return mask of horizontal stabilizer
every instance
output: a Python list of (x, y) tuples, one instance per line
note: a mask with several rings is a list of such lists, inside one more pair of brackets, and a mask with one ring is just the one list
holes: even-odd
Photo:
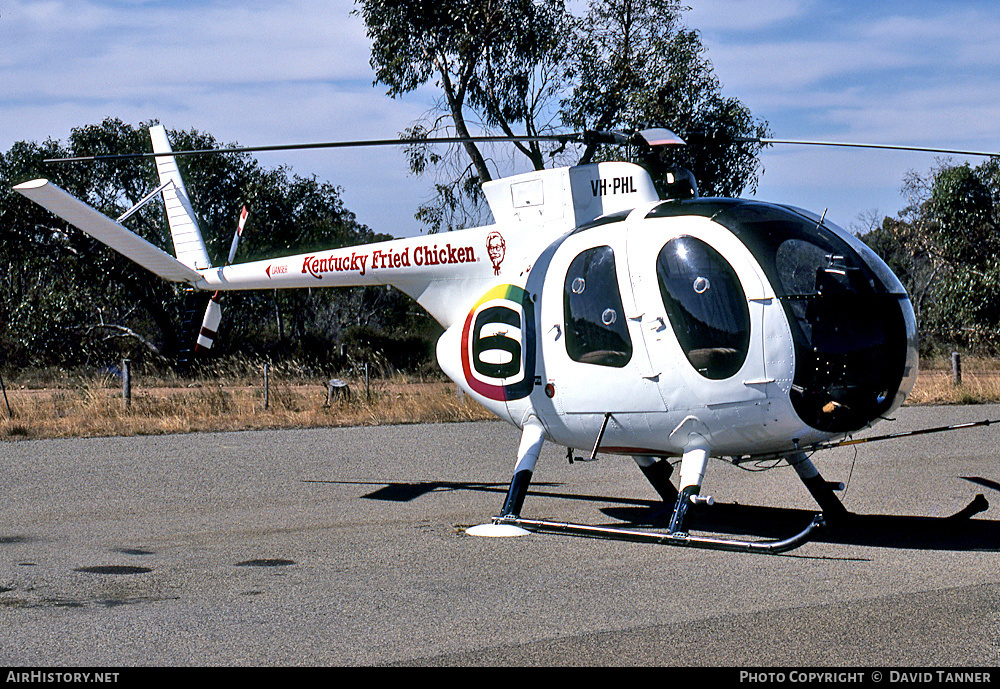
[(157, 247), (45, 179), (37, 179), (14, 187), (16, 191), (137, 263), (156, 275), (168, 281), (194, 283), (202, 279), (202, 275), (188, 267)]

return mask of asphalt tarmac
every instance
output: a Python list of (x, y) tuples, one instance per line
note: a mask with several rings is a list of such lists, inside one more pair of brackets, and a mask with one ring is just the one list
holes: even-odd
[[(498, 512), (510, 479), (519, 432), (498, 422), (0, 443), (0, 666), (180, 666), (369, 665), (890, 667), (997, 666), (1000, 655), (1000, 425), (843, 448), (813, 457), (826, 478), (848, 483), (842, 502), (858, 518), (783, 556), (731, 553), (543, 534), (511, 539), (471, 538), (463, 530)], [(523, 513), (525, 517), (664, 530), (667, 516), (631, 459), (604, 455), (596, 462), (568, 464), (564, 448), (545, 446)], [(692, 517), (691, 532), (730, 538), (784, 538), (804, 528), (818, 508), (790, 468), (735, 467), (713, 459), (702, 490), (717, 501)], [(1000, 417), (1000, 406), (905, 408), (876, 434)], [(992, 506), (970, 518), (951, 518), (981, 493)]]

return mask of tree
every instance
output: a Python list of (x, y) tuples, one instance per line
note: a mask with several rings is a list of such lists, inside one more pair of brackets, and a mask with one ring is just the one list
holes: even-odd
[[(157, 356), (176, 348), (175, 328), (166, 328), (170, 289), (143, 278), (140, 269), (110, 252), (102, 251), (100, 243), (69, 227), (11, 190), (12, 185), (34, 177), (49, 177), (75, 195), (115, 218), (143, 195), (138, 191), (148, 177), (129, 162), (114, 166), (58, 168), (42, 163), (44, 158), (64, 156), (74, 152), (136, 151), (136, 144), (129, 127), (114, 119), (101, 124), (74, 130), (69, 149), (50, 139), (43, 144), (18, 142), (0, 160), (0, 268), (11, 288), (2, 296), (6, 330), (3, 334), (4, 359), (33, 364), (47, 363), (61, 356), (74, 363), (86, 362), (120, 336), (142, 344), (142, 349)], [(155, 342), (147, 337), (151, 324), (164, 329)], [(150, 226), (139, 218), (138, 231), (149, 238)]]
[[(756, 184), (758, 145), (738, 141), (740, 137), (767, 136), (766, 128), (738, 100), (724, 97), (697, 33), (680, 26), (680, 6), (671, 0), (590, 0), (584, 16), (573, 16), (560, 0), (447, 0), (415, 3), (402, 0), (357, 0), (373, 42), (371, 62), (376, 71), (376, 82), (389, 86), (389, 95), (396, 98), (435, 78), (442, 94), (436, 111), (404, 132), (404, 138), (446, 134), (541, 135), (576, 129), (634, 129), (657, 126), (672, 129), (691, 143), (686, 151), (671, 154), (669, 163), (690, 166), (707, 194), (735, 195)], [(438, 153), (425, 145), (410, 146), (410, 170), (419, 175), (432, 167), (443, 173), (435, 186), (437, 198), (416, 213), (434, 231), (461, 225), (464, 212), (481, 202), (480, 184), (493, 178), (487, 157), (477, 144), (465, 143), (462, 156)], [(534, 170), (545, 167), (556, 144), (514, 143), (514, 148)], [(587, 145), (575, 162), (588, 163), (610, 154)]]
[[(665, 127), (684, 137), (689, 145), (669, 153), (664, 163), (689, 168), (694, 174), (703, 196), (738, 196), (745, 188), (756, 189), (759, 144), (740, 142), (739, 138), (768, 136), (766, 125), (758, 120), (736, 98), (725, 98), (697, 32), (681, 26), (681, 8), (671, 0), (627, 0), (623, 2), (591, 0), (581, 31), (575, 36), (570, 70), (574, 83), (572, 95), (562, 102), (562, 121), (575, 129), (636, 129), (653, 126)], [(602, 155), (595, 145), (588, 146), (578, 162), (589, 163)], [(653, 179), (661, 187), (663, 180)]]
[[(388, 96), (400, 97), (434, 78), (442, 91), (437, 109), (444, 117), (433, 116), (411, 127), (403, 138), (437, 135), (471, 136), (489, 128), (512, 136), (520, 122), (528, 133), (539, 134), (540, 110), (552, 96), (550, 68), (565, 42), (567, 15), (560, 0), (448, 0), (442, 3), (428, 0), (357, 0), (372, 42), (371, 63), (376, 73), (376, 82), (388, 86)], [(493, 178), (488, 159), (479, 145), (470, 142), (461, 145), (467, 162), (460, 162), (452, 155), (442, 155), (418, 143), (408, 149), (411, 168), (417, 175), (430, 166), (444, 165), (452, 176), (436, 185), (438, 200), (421, 208), (416, 215), (435, 231), (452, 226), (452, 217), (461, 211), (467, 198), (478, 199), (480, 185)], [(514, 144), (538, 168), (545, 162), (538, 142)]]
[(997, 160), (993, 159), (977, 167), (940, 163), (928, 176), (910, 172), (903, 187), (910, 203), (896, 219), (886, 218), (879, 229), (862, 238), (890, 264), (902, 280), (913, 302), (926, 352), (934, 346), (966, 346), (983, 352), (1000, 350), (1000, 238), (998, 234), (1000, 219), (1000, 179)]
[[(193, 341), (204, 306), (191, 310), (186, 289), (150, 277), (145, 271), (11, 190), (12, 185), (37, 177), (47, 177), (110, 217), (117, 217), (157, 186), (155, 167), (147, 161), (129, 160), (66, 166), (42, 164), (43, 158), (150, 151), (148, 123), (134, 127), (113, 118), (99, 124), (74, 128), (66, 145), (50, 140), (40, 144), (21, 141), (0, 157), (0, 271), (9, 287), (0, 297), (0, 345), (5, 360), (21, 364), (52, 365), (107, 364), (124, 356), (175, 361), (181, 349)], [(263, 170), (248, 153), (177, 158), (215, 266), (225, 261), (241, 205), (248, 205), (252, 213), (237, 260), (243, 261), (389, 239), (360, 224), (342, 202), (339, 187), (293, 174), (286, 168)], [(222, 327), (215, 351), (220, 353), (295, 355), (328, 361), (336, 341), (349, 327), (371, 327), (390, 335), (423, 322), (408, 315), (415, 310), (407, 296), (381, 288), (357, 288), (350, 290), (305, 290), (227, 294)], [(126, 221), (129, 228), (171, 254), (172, 246), (161, 203), (150, 203)], [(169, 132), (175, 149), (216, 148), (218, 144), (212, 136), (192, 130)]]

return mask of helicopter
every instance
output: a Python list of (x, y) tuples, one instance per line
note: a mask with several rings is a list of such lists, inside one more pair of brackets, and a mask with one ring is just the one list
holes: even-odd
[[(435, 348), (441, 370), (480, 405), (522, 431), (511, 480), (498, 516), (467, 531), (477, 536), (515, 536), (541, 531), (723, 550), (776, 553), (803, 545), (820, 526), (848, 515), (835, 492), (845, 487), (825, 480), (809, 456), (879, 422), (900, 406), (913, 388), (919, 366), (914, 310), (901, 282), (871, 248), (824, 217), (799, 208), (753, 200), (700, 197), (692, 173), (679, 168), (668, 171), (666, 197), (661, 199), (646, 168), (633, 162), (604, 162), (527, 172), (482, 184), (494, 225), (246, 263), (233, 263), (238, 235), (224, 266), (212, 266), (176, 158), (183, 154), (407, 143), (395, 140), (173, 152), (163, 125), (150, 128), (153, 153), (76, 159), (153, 156), (161, 185), (116, 221), (42, 178), (18, 185), (13, 189), (165, 280), (212, 293), (198, 344), (210, 348), (221, 316), (220, 293), (235, 290), (391, 285), (412, 297), (445, 329)], [(521, 513), (545, 442), (566, 447), (570, 463), (577, 448), (631, 457), (670, 511), (668, 531), (661, 533), (527, 519)], [(693, 535), (688, 528), (690, 508), (715, 502), (701, 491), (710, 457), (740, 463), (769, 457), (789, 463), (823, 511), (803, 531), (780, 541), (752, 541)], [(673, 132), (656, 128), (632, 132), (589, 132), (551, 137), (560, 142), (587, 140), (633, 145), (653, 164), (664, 147), (685, 145)], [(157, 197), (162, 198), (173, 240), (174, 256), (141, 238), (123, 224), (131, 214)], [(883, 148), (905, 147), (763, 139), (759, 143), (805, 143)], [(676, 488), (671, 479), (677, 459), (681, 470)]]

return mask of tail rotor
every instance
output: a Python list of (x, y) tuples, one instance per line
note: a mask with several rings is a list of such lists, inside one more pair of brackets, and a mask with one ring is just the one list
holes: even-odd
[[(195, 353), (203, 353), (212, 348), (222, 317), (222, 292), (216, 291), (208, 303), (197, 338), (195, 349)], [(233, 263), (248, 216), (248, 211), (245, 204), (241, 211), (237, 229), (232, 241), (229, 254), (225, 265), (227, 266)]]

